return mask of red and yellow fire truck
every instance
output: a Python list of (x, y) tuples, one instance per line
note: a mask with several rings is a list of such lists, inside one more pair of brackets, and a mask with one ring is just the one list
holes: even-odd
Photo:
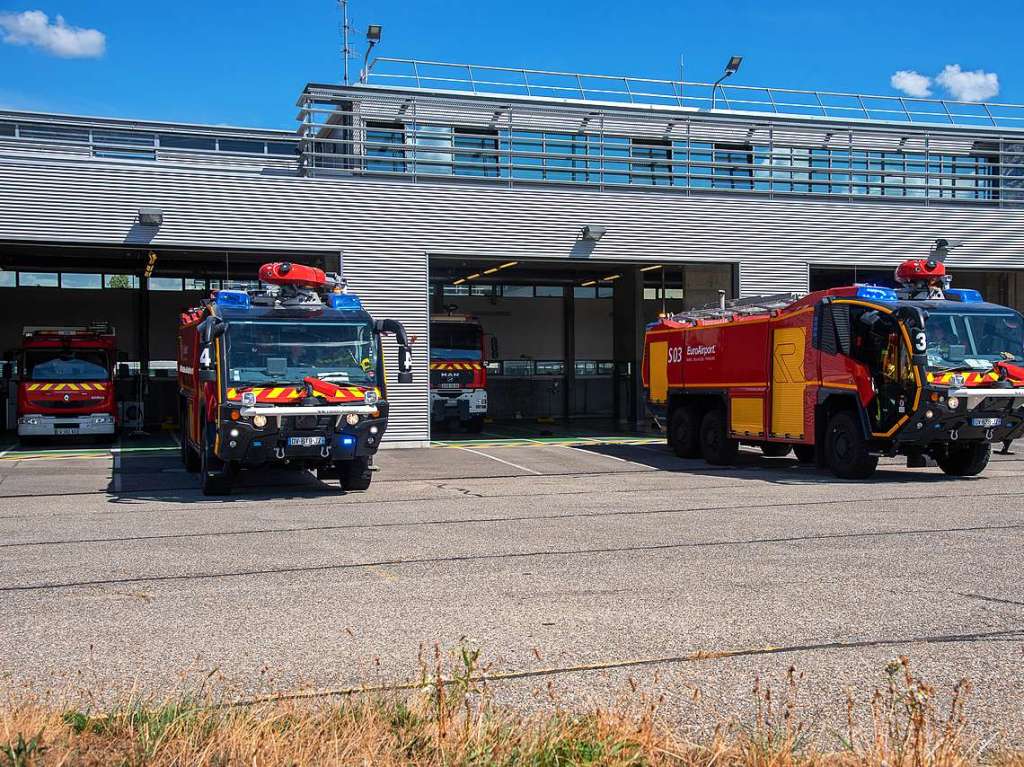
[(17, 368), (20, 372), (17, 393), (17, 435), (24, 441), (46, 437), (88, 436), (103, 441), (114, 441), (117, 424), (117, 409), (114, 381), (117, 347), (114, 329), (104, 322), (92, 325), (68, 327), (25, 327), (23, 333), (21, 347), (16, 351)]
[(398, 383), (412, 382), (411, 345), (402, 324), (394, 320), (373, 320), (356, 296), (347, 292), (344, 279), (316, 268), (286, 262), (263, 264), (258, 275), (267, 288), (253, 291), (219, 290), (195, 309), (182, 313), (178, 336), (178, 360), (182, 460), (189, 471), (199, 471), (204, 494), (227, 494), (240, 468), (285, 465), (316, 470), (320, 479), (337, 479), (345, 490), (365, 490), (372, 480), (372, 460), (385, 433), (389, 411), (381, 339), (382, 335), (395, 334), (399, 347)]
[(460, 314), (432, 315), (430, 329), (430, 362), (431, 418), (436, 424), (455, 419), (470, 432), (481, 432), (488, 407), (483, 329), (478, 318)]
[(907, 260), (896, 269), (896, 289), (858, 284), (803, 295), (780, 295), (734, 301), (727, 305), (669, 316), (647, 327), (642, 373), (650, 414), (667, 429), (668, 443), (680, 458), (702, 457), (713, 465), (734, 463), (740, 444), (758, 445), (767, 456), (783, 456), (794, 450), (798, 460), (828, 467), (840, 478), (865, 478), (875, 470), (879, 456), (905, 455), (909, 466), (921, 467), (929, 456), (950, 476), (978, 475), (988, 463), (993, 442), (1006, 442), (1024, 435), (1024, 322), (1018, 311), (985, 302), (976, 290), (952, 290), (943, 262), (951, 243), (940, 239), (929, 258)]

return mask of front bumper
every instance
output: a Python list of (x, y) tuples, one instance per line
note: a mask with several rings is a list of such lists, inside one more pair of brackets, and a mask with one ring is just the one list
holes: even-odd
[(433, 421), (443, 421), (449, 418), (458, 417), (463, 422), (475, 417), (486, 415), (488, 408), (487, 393), (485, 389), (431, 389), (431, 416)]
[[(925, 442), (982, 441), (996, 443), (1018, 439), (1024, 436), (1024, 388), (959, 388), (927, 391), (920, 406), (897, 436), (897, 440), (904, 443)], [(951, 408), (946, 404), (951, 396), (957, 400), (957, 407)], [(933, 392), (939, 395), (938, 401), (931, 400), (930, 396)]]
[[(235, 461), (243, 465), (259, 465), (270, 462), (294, 461), (314, 465), (321, 465), (375, 454), (386, 431), (388, 407), (383, 401), (373, 406), (360, 405), (290, 406), (262, 406), (244, 407), (237, 410), (243, 418), (231, 420), (231, 411), (237, 409), (229, 405), (223, 407), (218, 428), (217, 455), (224, 460)], [(268, 421), (263, 428), (258, 428), (251, 422), (254, 415), (265, 415)], [(354, 426), (344, 421), (347, 414), (359, 414), (361, 419)]]
[(19, 437), (82, 436), (97, 436), (114, 435), (116, 426), (115, 419), (111, 414), (98, 413), (78, 416), (56, 416), (36, 414), (28, 414), (18, 418), (17, 433)]

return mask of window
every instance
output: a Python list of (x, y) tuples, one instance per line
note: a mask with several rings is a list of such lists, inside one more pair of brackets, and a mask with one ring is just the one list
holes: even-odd
[(597, 286), (597, 298), (613, 298), (614, 289), (612, 286)]
[(502, 285), (502, 295), (506, 298), (531, 298), (534, 294), (533, 286), (516, 285)]
[(264, 154), (264, 142), (260, 141), (225, 138), (219, 138), (219, 150), (225, 152), (229, 152), (255, 154)]
[(565, 366), (563, 360), (539, 360), (535, 362), (536, 375), (563, 375)]
[(182, 291), (182, 278), (160, 277), (151, 277), (149, 280), (149, 289), (155, 291)]
[(87, 129), (65, 127), (49, 125), (24, 125), (20, 126), (20, 138), (27, 139), (45, 141), (88, 143), (89, 139), (89, 133)]
[(742, 189), (752, 189), (752, 167), (753, 162), (752, 149), (749, 145), (738, 145), (716, 144), (714, 148), (714, 165), (712, 173), (712, 187), (717, 188)]
[(133, 275), (118, 274), (114, 275), (104, 275), (104, 287), (114, 289), (134, 289), (139, 287), (139, 278)]
[(452, 146), (452, 128), (448, 126), (439, 126), (414, 124), (411, 132), (407, 134), (407, 141), (417, 148), (412, 153), (415, 172), (430, 174), (452, 174), (452, 156), (450, 150)]
[(465, 296), (469, 295), (469, 285), (463, 284), (461, 285), (445, 285), (443, 288), (443, 295)]
[(53, 273), (18, 272), (18, 284), (22, 287), (58, 287), (58, 273)]
[(3, 270), (0, 270), (0, 287), (15, 287), (17, 283), (17, 273)]
[(199, 150), (208, 150), (212, 151), (216, 149), (216, 140), (212, 137), (195, 135), (177, 134), (161, 134), (159, 137), (160, 148), (188, 149)]
[(573, 289), (573, 295), (575, 299), (591, 299), (596, 297), (596, 288), (591, 286), (584, 287), (582, 286), (575, 286)]
[(56, 381), (67, 382), (90, 381), (103, 381), (109, 378), (109, 363), (105, 352), (83, 349), (68, 349), (64, 350), (48, 350), (26, 351), (25, 356), (26, 380), (35, 381)]
[(457, 128), (454, 137), (454, 145), (456, 149), (477, 151), (464, 151), (455, 153), (455, 166), (454, 171), (457, 175), (491, 177), (499, 177), (497, 152), (498, 144), (496, 131), (484, 129)]
[(60, 276), (60, 284), (62, 288), (73, 289), (98, 289), (102, 288), (102, 275), (96, 274), (62, 273)]
[(564, 288), (560, 286), (539, 285), (535, 287), (535, 295), (538, 297), (556, 297), (560, 298), (564, 296)]
[(154, 134), (130, 132), (126, 131), (104, 130), (104, 131), (93, 131), (93, 142), (97, 144), (102, 144), (124, 146), (135, 146), (150, 147), (154, 146), (155, 140)]
[(671, 142), (666, 140), (642, 139), (632, 139), (630, 157), (647, 160), (649, 162), (638, 162), (634, 160), (631, 164), (631, 182), (656, 185), (671, 185), (671, 159), (672, 155)]
[(0, 136), (14, 136), (16, 131), (15, 130), (15, 124), (8, 124), (0, 123)]
[(205, 291), (207, 288), (206, 280), (202, 279), (198, 279), (186, 278), (184, 281), (184, 290)]
[[(367, 123), (365, 146), (365, 153), (367, 157), (366, 169), (370, 171), (401, 173), (405, 171), (405, 139), (404, 126), (400, 124), (380, 123)], [(389, 158), (384, 160), (372, 159), (368, 158)]]
[(267, 150), (268, 154), (288, 156), (297, 156), (299, 153), (299, 144), (296, 142), (276, 142), (272, 141), (267, 143)]

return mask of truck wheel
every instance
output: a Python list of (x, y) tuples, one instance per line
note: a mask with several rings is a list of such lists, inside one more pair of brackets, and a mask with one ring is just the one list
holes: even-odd
[(682, 406), (675, 409), (671, 418), (667, 435), (669, 445), (678, 457), (689, 459), (701, 457), (701, 452), (699, 440), (699, 417), (694, 408)]
[(705, 414), (701, 422), (700, 433), (700, 446), (702, 455), (707, 462), (714, 465), (731, 465), (735, 463), (739, 449), (739, 441), (730, 438), (726, 426), (726, 420), (725, 411), (718, 409), (713, 409)]
[(371, 483), (373, 473), (370, 468), (369, 458), (365, 457), (358, 457), (349, 461), (339, 464), (340, 485), (344, 491), (360, 491), (368, 489)]
[(464, 423), (467, 432), (477, 434), (482, 432), (484, 425), (484, 416), (474, 416)]
[(803, 463), (814, 463), (816, 458), (815, 451), (815, 447), (812, 445), (794, 445), (793, 448), (795, 456), (798, 462)]
[(213, 452), (213, 439), (212, 428), (203, 423), (202, 428), (202, 444), (200, 454), (201, 487), (203, 494), (208, 496), (217, 495), (227, 495), (231, 489), (231, 475), (223, 461), (215, 456)]
[(865, 479), (872, 475), (877, 467), (878, 457), (871, 455), (860, 424), (854, 415), (848, 412), (839, 412), (829, 420), (826, 445), (827, 462), (831, 470), (836, 476), (846, 479)]
[(790, 454), (791, 448), (790, 444), (780, 443), (764, 443), (760, 446), (763, 454), (767, 457), (784, 457)]
[(991, 456), (991, 444), (984, 442), (976, 442), (962, 445), (950, 446), (944, 455), (936, 457), (936, 461), (945, 474), (952, 476), (974, 476), (982, 472), (988, 464)]
[(200, 457), (188, 442), (187, 424), (183, 415), (179, 430), (180, 450), (180, 454), (182, 462), (187, 472), (191, 473), (195, 473), (199, 471), (201, 462)]

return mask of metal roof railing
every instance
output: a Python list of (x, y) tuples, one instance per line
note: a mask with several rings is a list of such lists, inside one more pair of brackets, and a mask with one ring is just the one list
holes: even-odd
[(369, 66), (367, 83), (374, 85), (483, 94), (500, 94), (576, 101), (681, 107), (703, 112), (724, 104), (713, 111), (749, 112), (849, 120), (863, 120), (918, 124), (1024, 129), (1024, 105), (840, 92), (665, 80), (626, 76), (615, 76), (392, 58), (377, 58)]

